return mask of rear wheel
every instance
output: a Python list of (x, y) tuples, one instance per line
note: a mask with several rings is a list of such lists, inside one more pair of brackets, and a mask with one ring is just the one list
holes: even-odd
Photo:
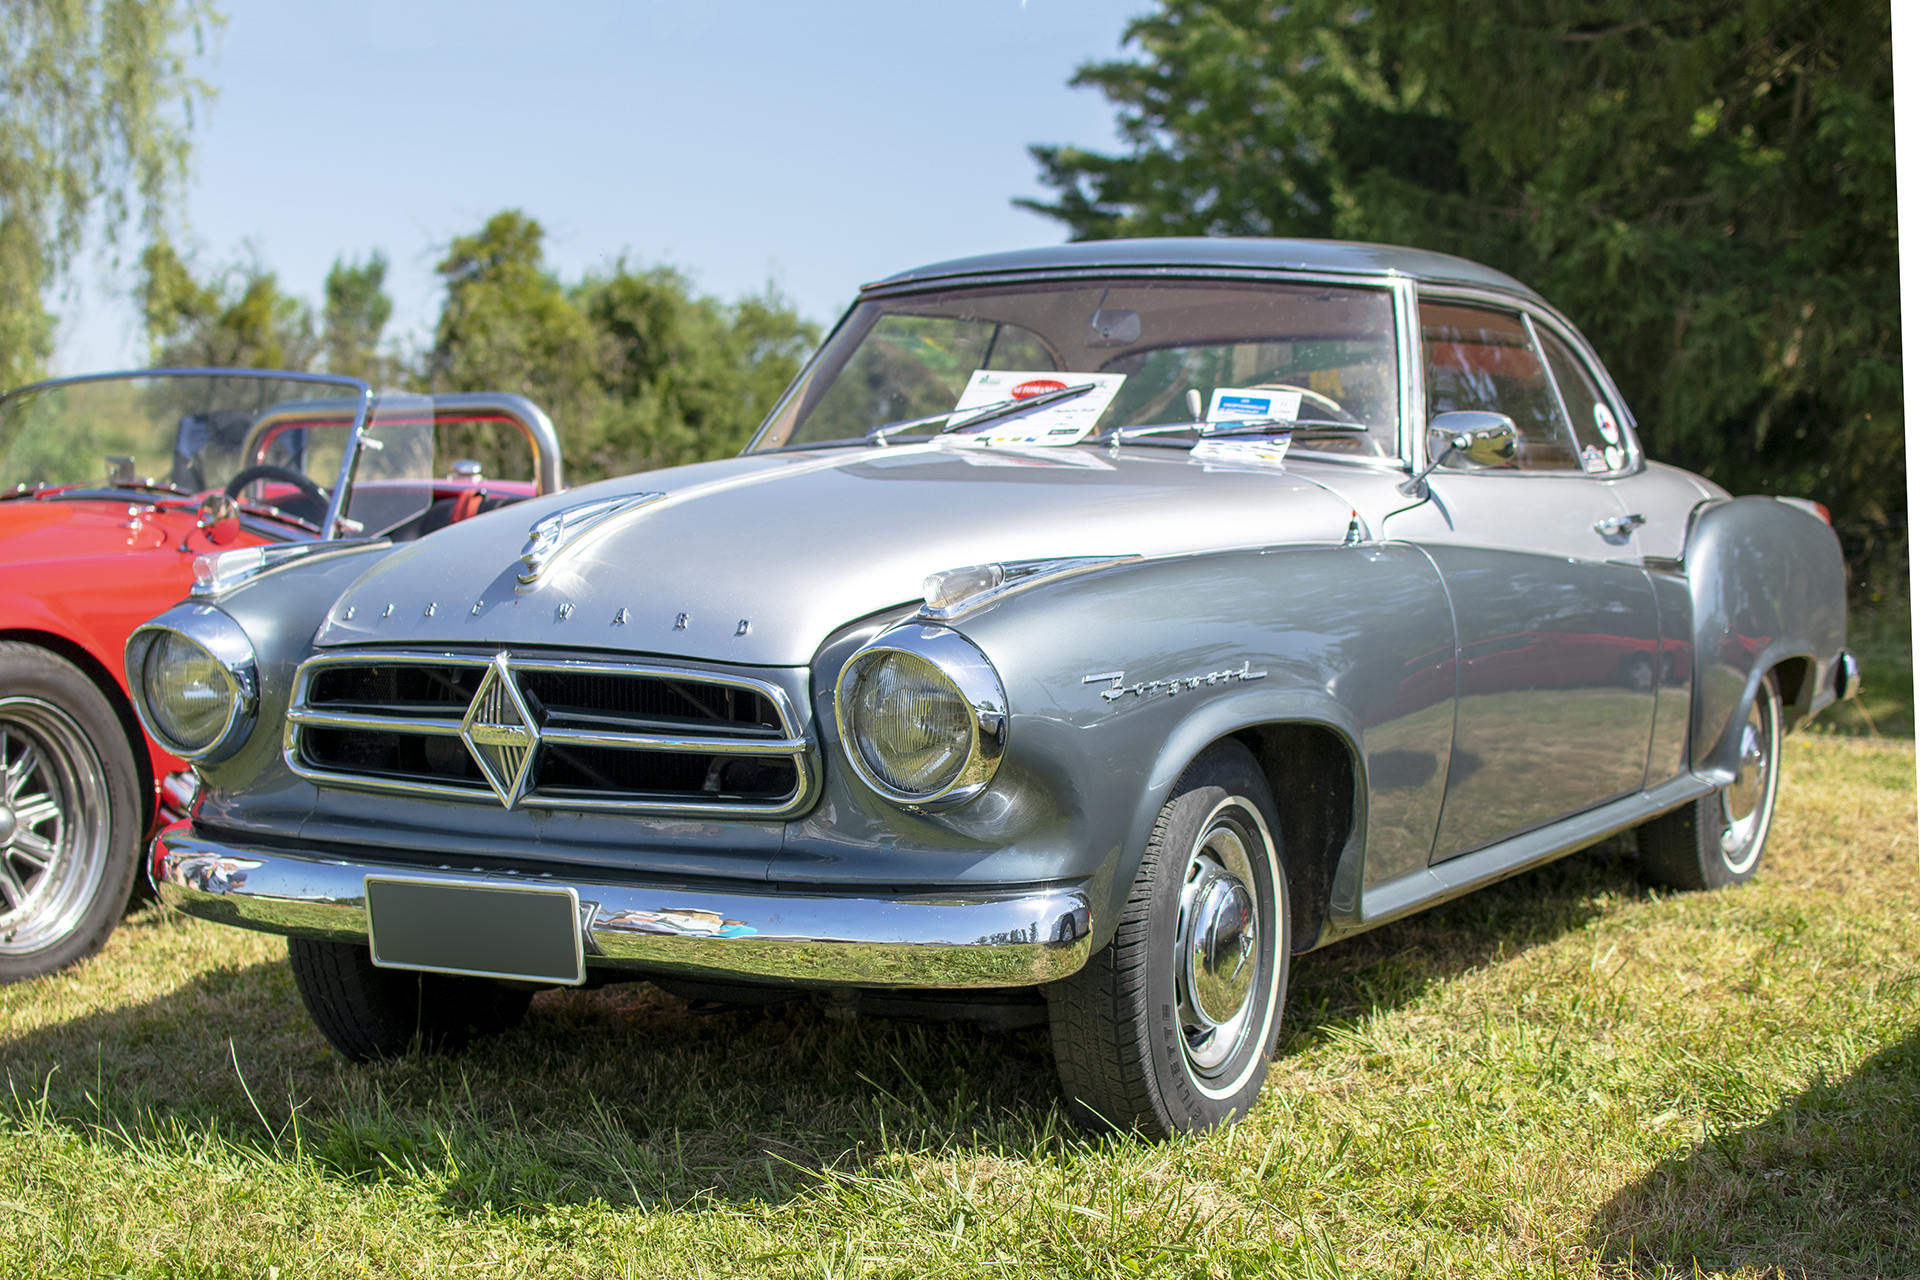
[(1276, 817), (1267, 781), (1249, 751), (1233, 741), (1212, 747), (1191, 765), (1160, 812), (1114, 938), (1077, 975), (1048, 987), (1049, 1017), (1058, 1069), (1071, 1107), (1079, 1122), (1160, 1139), (1243, 1117), (1258, 1097), (1278, 1035), (1290, 951), (1289, 906)]
[(0, 641), (0, 983), (44, 975), (93, 954), (106, 942), (127, 906), (138, 864), (144, 816), (136, 766), (122, 722), (98, 687), (73, 664), (35, 645)]
[(1655, 883), (1679, 890), (1717, 889), (1745, 883), (1757, 873), (1777, 801), (1782, 732), (1780, 699), (1771, 679), (1763, 679), (1741, 730), (1739, 769), (1729, 787), (1644, 824), (1638, 832), (1642, 874)]
[(289, 937), (289, 955), (298, 990), (311, 1018), (330, 1043), (350, 1061), (367, 1061), (402, 1056), (416, 1047), (427, 1052), (453, 1053), (475, 1039), (507, 1030), (522, 1021), (531, 999), (531, 991), (506, 987), (488, 980), (374, 966), (367, 945)]

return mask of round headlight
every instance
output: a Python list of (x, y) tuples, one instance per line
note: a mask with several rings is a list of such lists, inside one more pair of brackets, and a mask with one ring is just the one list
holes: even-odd
[(219, 739), (233, 710), (236, 694), (221, 664), (204, 647), (176, 631), (160, 634), (148, 648), (141, 670), (142, 692), (148, 709), (166, 741), (191, 751), (203, 751)]
[(894, 802), (917, 807), (947, 807), (966, 802), (984, 789), (996, 769), (1004, 746), (1006, 719), (1004, 691), (991, 666), (972, 644), (946, 628), (911, 626), (889, 634), (853, 656), (842, 673), (836, 697), (836, 711), (849, 761), (868, 784)]
[(915, 795), (931, 795), (952, 782), (966, 762), (972, 744), (973, 728), (971, 711), (957, 687), (922, 657), (902, 652), (887, 652), (864, 664), (851, 693), (851, 722), (855, 746), (867, 766), (895, 791)]
[(255, 661), (252, 647), (240, 627), (222, 611), (207, 605), (180, 605), (137, 629), (127, 643), (127, 673), (137, 712), (151, 735), (172, 753), (194, 761), (223, 759), (246, 739), (256, 708)]

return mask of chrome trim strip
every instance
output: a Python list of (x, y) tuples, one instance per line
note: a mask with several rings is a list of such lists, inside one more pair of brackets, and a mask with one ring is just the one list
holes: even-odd
[(287, 714), (288, 722), (295, 725), (366, 731), (408, 733), (426, 735), (460, 736), (461, 720), (448, 719), (321, 712), (291, 707)]
[[(262, 546), (202, 554), (196, 561), (196, 578), (189, 590), (190, 598), (215, 600), (235, 588), (297, 564), (308, 564), (341, 556), (390, 547), (391, 541), (384, 536)], [(199, 576), (199, 561), (211, 561), (208, 578), (203, 581)], [(224, 574), (220, 571), (223, 561), (228, 567)]]
[(635, 734), (604, 731), (558, 729), (542, 727), (541, 741), (558, 744), (620, 749), (721, 754), (732, 756), (785, 756), (804, 751), (809, 744), (802, 738), (765, 739), (685, 735)]
[[(980, 566), (998, 571), (1000, 581), (946, 605), (925, 604), (920, 611), (919, 617), (943, 622), (950, 621), (1015, 593), (1045, 584), (1115, 566), (1142, 562), (1145, 558), (1136, 553), (1106, 556), (1001, 562), (991, 566)], [(941, 575), (929, 575), (928, 582)]]
[(364, 877), (385, 876), (437, 883), (575, 889), (581, 902), (588, 958), (596, 967), (813, 985), (948, 988), (1027, 986), (1066, 978), (1085, 965), (1090, 950), (1091, 902), (1086, 882), (1005, 890), (956, 888), (925, 894), (831, 893), (817, 886), (784, 892), (762, 881), (724, 890), (686, 887), (670, 881), (605, 882), (494, 870), (432, 870), (225, 844), (203, 838), (182, 822), (158, 836), (148, 870), (163, 901), (189, 915), (268, 933), (367, 944)]
[[(666, 734), (541, 727), (540, 738), (557, 745), (791, 759), (796, 771), (794, 792), (762, 803), (621, 794), (614, 796), (532, 789), (514, 799), (517, 808), (680, 815), (726, 815), (772, 820), (794, 817), (811, 807), (822, 778), (814, 743), (804, 732), (785, 690), (769, 681), (697, 668), (538, 657), (508, 651), (504, 656), (514, 670), (651, 679), (715, 685), (751, 692), (768, 700), (781, 722), (777, 737), (756, 736), (745, 726), (704, 736), (696, 733)], [(297, 668), (285, 720), (283, 760), (295, 775), (323, 786), (464, 802), (499, 802), (490, 787), (346, 772), (314, 767), (303, 760), (299, 732), (306, 726), (455, 737), (462, 734), (464, 708), (450, 708), (446, 718), (314, 710), (305, 703), (315, 675), (328, 667), (398, 665), (485, 668), (494, 663), (495, 655), (426, 650), (354, 649), (312, 655)]]
[(1447, 901), (1488, 884), (1516, 875), (1634, 826), (1726, 785), (1730, 778), (1717, 779), (1689, 771), (1660, 784), (1475, 851), (1445, 860), (1362, 890), (1359, 926), (1370, 928)]

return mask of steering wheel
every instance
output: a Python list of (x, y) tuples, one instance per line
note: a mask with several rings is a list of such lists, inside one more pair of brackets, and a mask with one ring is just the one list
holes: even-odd
[(301, 491), (298, 499), (280, 506), (289, 513), (314, 524), (324, 520), (328, 503), (328, 492), (301, 472), (287, 467), (271, 464), (257, 464), (242, 469), (229, 480), (224, 489), (227, 496), (237, 498), (242, 490), (256, 481), (267, 480), (291, 484)]

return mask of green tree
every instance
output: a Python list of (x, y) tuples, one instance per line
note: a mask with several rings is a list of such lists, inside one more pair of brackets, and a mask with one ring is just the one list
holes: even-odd
[(1083, 66), (1074, 79), (1116, 103), (1125, 151), (1114, 156), (1050, 145), (1031, 149), (1055, 200), (1020, 202), (1067, 225), (1075, 238), (1161, 234), (1330, 236), (1408, 244), (1463, 254), (1505, 269), (1537, 288), (1583, 326), (1620, 382), (1654, 455), (1703, 471), (1736, 492), (1802, 493), (1832, 506), (1856, 565), (1892, 578), (1897, 559), (1882, 554), (1904, 525), (1889, 16), (1886, 0), (1686, 0), (1378, 0), (1370, 7), (1316, 0), (1285, 6), (1236, 0), (1165, 0), (1126, 32), (1142, 57)]
[[(596, 342), (592, 327), (545, 264), (540, 223), (512, 209), (493, 216), (476, 235), (455, 238), (437, 269), (447, 288), (426, 370), (426, 382), (435, 391), (513, 391), (530, 397), (553, 417), (570, 461), (588, 441), (600, 400), (594, 365)], [(480, 436), (451, 444), (486, 464), (489, 474), (518, 475), (522, 467), (510, 464)]]
[(155, 365), (259, 368), (303, 371), (312, 368), (323, 349), (309, 305), (279, 290), (276, 274), (257, 264), (224, 272), (212, 283), (198, 282), (170, 244), (159, 240), (143, 253), (142, 299)]
[(407, 375), (402, 360), (381, 350), (382, 339), (393, 310), (392, 298), (384, 291), (388, 262), (384, 254), (375, 249), (364, 262), (336, 259), (324, 284), (323, 341), (328, 372), (361, 377), (377, 387), (402, 383)]
[(0, 0), (0, 386), (14, 386), (40, 375), (52, 348), (53, 318), (46, 309), (45, 294), (79, 249), (89, 225), (96, 225), (113, 244), (133, 216), (149, 239), (159, 235), (181, 190), (193, 109), (210, 91), (188, 73), (188, 45), (197, 50), (207, 30), (221, 21), (208, 0)]
[(636, 272), (622, 259), (607, 276), (589, 276), (573, 293), (599, 336), (598, 381), (604, 395), (588, 465), (613, 473), (682, 464), (733, 454), (743, 446), (820, 336), (816, 327), (805, 322), (772, 290), (728, 306), (713, 298), (694, 296), (684, 276), (668, 267)]
[[(456, 238), (438, 268), (447, 292), (427, 367), (427, 381), (436, 390), (510, 390), (526, 394), (555, 418), (575, 481), (725, 456), (739, 450), (818, 339), (818, 331), (771, 290), (730, 305), (694, 294), (685, 276), (666, 267), (639, 271), (622, 259), (610, 270), (566, 287), (545, 265), (540, 223), (517, 210), (494, 215), (476, 235)], [(478, 437), (460, 444), (494, 474), (515, 473)]]

